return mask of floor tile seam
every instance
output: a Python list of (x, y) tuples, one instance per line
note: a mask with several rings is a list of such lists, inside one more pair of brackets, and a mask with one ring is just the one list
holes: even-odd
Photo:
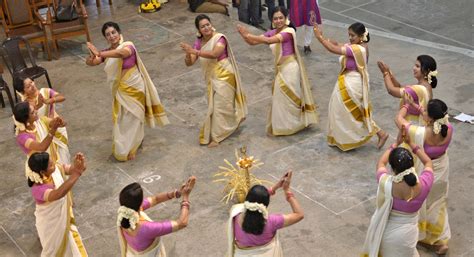
[(191, 73), (200, 71), (200, 69), (193, 69), (191, 70), (190, 70), (175, 76), (161, 80), (159, 80), (157, 84), (165, 83), (166, 82), (171, 80), (175, 80), (176, 79), (187, 75)]
[(14, 244), (23, 255), (24, 256), (26, 257), (27, 256), (26, 254), (14, 239), (6, 230), (3, 226), (0, 226), (0, 227), (8, 237)]
[[(368, 2), (363, 4), (357, 5), (359, 6), (354, 6), (345, 10), (340, 11), (338, 12), (339, 14), (355, 9), (357, 9), (366, 5), (372, 4), (377, 2), (376, 0), (372, 0)], [(346, 5), (348, 4), (345, 4), (336, 0), (335, 2)]]
[(372, 196), (367, 199), (358, 203), (358, 204), (352, 206), (337, 213), (336, 215), (340, 215), (344, 213), (365, 203), (366, 202), (370, 201), (376, 198), (376, 196)]
[(290, 145), (288, 145), (277, 150), (268, 154), (268, 156), (271, 156), (281, 152), (288, 149), (289, 148), (293, 147), (300, 144), (305, 143), (305, 141), (308, 141), (313, 139), (314, 138), (324, 134), (324, 133), (322, 130), (321, 132), (313, 134), (309, 137), (303, 139), (297, 142), (293, 143)]
[(463, 42), (458, 41), (445, 36), (441, 35), (435, 33), (424, 29), (407, 23), (390, 17), (389, 16), (385, 16), (369, 10), (359, 8), (355, 8), (380, 17), (389, 20), (399, 23), (406, 26), (432, 35), (456, 43), (464, 46), (471, 47), (470, 45)]
[(94, 237), (99, 236), (104, 233), (110, 230), (117, 228), (116, 226), (111, 226), (113, 227), (106, 228), (101, 231), (98, 233), (90, 235), (91, 236), (82, 237), (82, 241), (85, 241)]
[[(316, 200), (313, 199), (307, 195), (303, 193), (299, 190), (294, 187), (290, 186), (291, 189), (301, 195), (305, 198), (313, 202), (322, 207), (331, 213), (337, 216), (337, 213)], [(275, 179), (275, 181), (277, 181), (281, 178), (278, 178), (272, 174), (267, 171), (262, 171), (265, 173), (269, 176)]]
[[(133, 181), (135, 182), (139, 182), (138, 181), (126, 172), (120, 167), (116, 164), (114, 162), (114, 166), (127, 177)], [(142, 187), (148, 194), (153, 195), (153, 194), (150, 190), (149, 191), (147, 187), (143, 186)]]
[(182, 37), (183, 38), (184, 38), (186, 37), (182, 35), (161, 25), (155, 22), (158, 22), (155, 20), (150, 19), (145, 17), (141, 15), (137, 15), (140, 17), (154, 24), (159, 26), (165, 30), (172, 33)]
[(236, 60), (237, 66), (242, 66), (255, 72), (265, 77), (265, 74), (245, 64), (241, 62), (237, 61)]
[[(383, 28), (368, 22), (361, 19), (357, 19), (353, 17), (343, 14), (337, 12), (330, 9), (324, 7), (320, 7), (320, 9), (322, 9), (332, 13), (336, 14), (355, 21), (358, 20), (362, 22), (366, 25), (368, 25), (374, 28), (376, 28), (382, 31), (391, 32)], [(324, 23), (327, 23), (325, 22), (329, 20), (324, 20)]]
[[(429, 41), (411, 37), (405, 36), (392, 32), (382, 29), (384, 30), (371, 30), (372, 35), (376, 35), (384, 38), (393, 39), (411, 44), (414, 44), (423, 47), (427, 47), (444, 51), (453, 52), (464, 55), (468, 57), (474, 58), (474, 50), (469, 49), (450, 45), (437, 43)], [(325, 20), (325, 24), (328, 25), (337, 27), (342, 28), (347, 28), (349, 24), (331, 20)]]

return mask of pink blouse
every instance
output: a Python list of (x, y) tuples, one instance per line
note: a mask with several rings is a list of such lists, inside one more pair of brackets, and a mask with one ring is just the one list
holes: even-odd
[[(346, 57), (346, 70), (355, 71), (357, 71), (357, 68), (353, 52), (350, 44), (345, 44), (344, 47), (345, 47)], [(367, 60), (366, 61), (367, 63)]]
[(52, 184), (34, 184), (31, 188), (31, 192), (36, 204), (43, 204), (46, 202), (45, 195), (46, 191), (49, 189), (53, 190), (54, 189), (54, 185)]
[[(154, 241), (158, 237), (166, 235), (172, 233), (172, 226), (171, 221), (168, 220), (160, 222), (143, 222), (138, 228), (136, 236), (129, 235), (126, 231), (122, 229), (122, 232), (128, 245), (137, 251), (142, 251), (148, 248)], [(142, 206), (143, 210), (149, 209), (151, 205), (148, 199), (144, 199)]]
[(19, 145), (21, 149), (25, 154), (29, 154), (30, 151), (31, 150), (26, 147), (26, 143), (28, 139), (32, 139), (32, 140), (36, 141), (36, 135), (32, 133), (22, 132), (23, 133), (19, 133), (16, 137), (17, 144)]
[(256, 235), (245, 232), (241, 227), (238, 222), (238, 218), (241, 214), (238, 215), (233, 218), (234, 226), (234, 234), (235, 240), (239, 246), (247, 247), (258, 246), (264, 245), (270, 242), (276, 234), (277, 230), (282, 228), (284, 224), (284, 219), (283, 215), (279, 214), (270, 214), (266, 223), (262, 235)]
[(446, 151), (450, 143), (452, 138), (453, 128), (451, 124), (448, 124), (448, 135), (446, 135), (450, 138), (448, 140), (445, 144), (439, 145), (430, 145), (425, 142), (423, 147), (425, 152), (432, 160), (441, 157)]
[[(136, 65), (137, 64), (136, 49), (131, 45), (126, 45), (128, 46), (124, 46), (131, 50), (131, 54), (129, 57), (125, 58), (123, 58), (122, 66), (122, 70), (129, 69)], [(102, 50), (102, 51), (106, 51), (110, 50), (110, 48)], [(104, 62), (104, 59), (103, 60)]]
[[(282, 56), (286, 56), (291, 55), (295, 53), (294, 46), (293, 37), (291, 33), (285, 32), (281, 32), (280, 35), (282, 36), (283, 40), (281, 43), (282, 45)], [(277, 34), (277, 30), (276, 29), (265, 32), (263, 35), (266, 37), (271, 37), (276, 35)]]
[[(429, 192), (431, 189), (434, 179), (433, 173), (429, 171), (424, 170), (418, 178), (421, 185), (421, 190), (419, 194), (409, 202), (403, 199), (399, 199), (393, 196), (393, 202), (392, 209), (398, 211), (409, 213), (413, 213), (418, 211), (427, 197)], [(377, 181), (380, 182), (380, 179), (383, 174), (390, 174), (384, 166), (377, 171)]]
[[(419, 99), (417, 93), (409, 86), (405, 86), (404, 88), (405, 92), (411, 96), (415, 104), (419, 105)], [(412, 115), (418, 116), (421, 115), (421, 112), (413, 106), (410, 103), (409, 107), (408, 105), (407, 114)]]
[[(224, 52), (216, 59), (219, 61), (228, 57), (227, 45), (227, 41), (226, 41), (225, 37), (221, 37), (218, 41), (218, 43), (220, 43), (224, 45), (225, 47)], [(193, 48), (197, 50), (201, 50), (201, 47), (202, 41), (199, 37), (194, 43)]]

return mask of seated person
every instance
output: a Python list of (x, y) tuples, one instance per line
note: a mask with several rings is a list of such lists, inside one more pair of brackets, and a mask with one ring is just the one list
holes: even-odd
[(229, 15), (227, 7), (227, 3), (222, 0), (188, 0), (189, 7), (192, 12), (199, 13), (221, 13), (227, 15)]

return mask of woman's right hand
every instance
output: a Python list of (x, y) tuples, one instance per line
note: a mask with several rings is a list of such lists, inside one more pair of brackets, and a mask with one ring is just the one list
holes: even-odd
[(83, 153), (79, 152), (80, 153), (76, 153), (72, 167), (71, 171), (73, 171), (70, 173), (75, 173), (80, 176), (80, 175), (84, 174), (83, 173), (86, 169), (86, 163), (85, 156)]
[(323, 37), (323, 33), (321, 29), (317, 23), (314, 23), (313, 26), (313, 30), (315, 35), (317, 39), (319, 39)]
[(90, 42), (88, 42), (86, 43), (88, 48), (90, 51), (91, 55), (98, 56), (99, 56), (99, 52), (97, 48)]
[(288, 192), (290, 189), (290, 185), (292, 176), (292, 172), (290, 169), (284, 176), (282, 179), (283, 180), (282, 185), (282, 187), (285, 192)]
[(242, 37), (246, 38), (248, 36), (249, 32), (246, 27), (245, 27), (240, 24), (238, 24), (237, 27), (238, 32), (240, 33)]
[(55, 133), (60, 126), (61, 128), (61, 126), (64, 121), (59, 117), (56, 117), (52, 119), (49, 124), (50, 130), (51, 132)]

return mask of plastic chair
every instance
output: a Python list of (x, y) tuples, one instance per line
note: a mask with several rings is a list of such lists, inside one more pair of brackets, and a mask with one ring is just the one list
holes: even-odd
[[(40, 77), (44, 75), (46, 78), (49, 88), (52, 88), (50, 79), (48, 73), (46, 69), (36, 64), (36, 61), (32, 53), (30, 45), (26, 39), (22, 37), (14, 37), (12, 38), (8, 38), (2, 42), (2, 48), (3, 52), (2, 56), (3, 60), (7, 67), (13, 79), (13, 85), (17, 85), (14, 83), (21, 83), (20, 78), (25, 78), (27, 77), (33, 79)], [(29, 59), (32, 66), (28, 67), (21, 53), (20, 45), (25, 45), (27, 50)], [(15, 93), (15, 98), (17, 102), (17, 97)]]
[(5, 91), (6, 93), (11, 106), (13, 112), (14, 104), (13, 99), (9, 88), (7, 84), (4, 80), (1, 74), (0, 75), (0, 102), (2, 106), (2, 108), (5, 108), (5, 103), (3, 97), (3, 93), (1, 92)]

